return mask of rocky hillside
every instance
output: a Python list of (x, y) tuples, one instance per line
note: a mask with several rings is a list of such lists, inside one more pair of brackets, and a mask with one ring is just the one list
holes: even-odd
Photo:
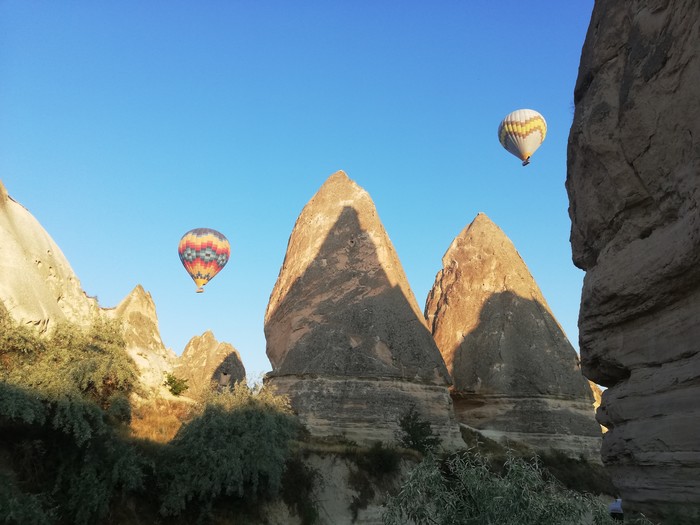
[(85, 328), (99, 318), (116, 319), (121, 322), (127, 351), (137, 366), (140, 374), (141, 393), (146, 397), (170, 395), (163, 384), (165, 375), (172, 372), (177, 363), (179, 372), (193, 379), (194, 383), (199, 384), (199, 377), (212, 372), (218, 367), (230, 368), (237, 381), (246, 375), (237, 353), (235, 363), (227, 356), (236, 350), (229, 344), (216, 342), (213, 348), (204, 345), (203, 356), (197, 357), (200, 345), (188, 352), (179, 360), (172, 350), (166, 347), (161, 339), (155, 304), (150, 294), (138, 285), (114, 308), (101, 308), (95, 299), (87, 296), (66, 258), (47, 232), (29, 211), (12, 199), (0, 182), (0, 305), (14, 321), (34, 327), (41, 333), (49, 332), (57, 324), (66, 322)]
[(570, 200), (572, 252), (575, 264), (586, 271), (579, 319), (582, 366), (587, 377), (607, 387), (602, 397), (598, 420), (609, 429), (603, 440), (602, 455), (621, 494), (625, 509), (667, 518), (667, 523), (698, 522), (700, 515), (700, 407), (696, 401), (700, 395), (700, 169), (700, 4), (697, 0), (629, 1), (597, 0), (584, 46), (575, 93), (575, 115), (569, 138), (567, 188)]
[(503, 231), (482, 212), (454, 240), (442, 259), (443, 265), (428, 296), (425, 313), (430, 328), (454, 382), (451, 392), (459, 421), (493, 439), (521, 441), (539, 450), (558, 450), (574, 457), (584, 456), (598, 461), (600, 448), (600, 430), (594, 419), (593, 396), (588, 382), (581, 373), (577, 355), (554, 316), (534, 279), (513, 244)]

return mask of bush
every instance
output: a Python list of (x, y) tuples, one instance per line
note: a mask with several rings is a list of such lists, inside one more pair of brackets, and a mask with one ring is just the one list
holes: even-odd
[(189, 388), (188, 384), (188, 380), (183, 378), (179, 378), (170, 373), (166, 373), (166, 378), (164, 384), (174, 396), (178, 396), (185, 392)]
[(402, 524), (410, 520), (417, 524), (454, 525), (485, 523), (497, 523), (503, 525), (538, 525), (542, 524), (561, 525), (583, 522), (585, 516), (597, 525), (613, 524), (605, 506), (590, 497), (564, 489), (557, 481), (545, 479), (538, 461), (529, 462), (512, 456), (505, 462), (503, 474), (495, 474), (490, 470), (486, 460), (478, 454), (463, 453), (449, 458), (440, 464), (431, 454), (411, 472), (397, 495), (389, 499), (383, 518), (384, 525)]
[(177, 515), (194, 506), (200, 509), (200, 517), (209, 512), (216, 501), (224, 497), (253, 503), (260, 498), (276, 496), (279, 492), (285, 464), (291, 453), (290, 442), (298, 433), (299, 423), (291, 411), (285, 398), (276, 397), (264, 388), (256, 392), (249, 390), (245, 384), (239, 383), (230, 391), (211, 393), (200, 415), (182, 427), (170, 444), (166, 446), (161, 483), (163, 494), (160, 510), (164, 516)]
[(5, 314), (0, 316), (0, 357), (4, 366), (0, 367), (0, 450), (10, 458), (11, 481), (0, 496), (0, 515), (9, 523), (72, 523), (80, 525), (96, 522), (106, 514), (116, 494), (137, 490), (141, 485), (143, 476), (142, 461), (132, 448), (119, 438), (117, 426), (126, 420), (129, 412), (127, 397), (135, 387), (137, 376), (134, 364), (127, 355), (119, 324), (99, 321), (87, 331), (68, 325), (58, 326), (50, 336), (43, 338), (25, 328), (14, 325)]
[(414, 449), (424, 454), (439, 447), (441, 440), (437, 435), (433, 433), (430, 422), (422, 419), (413, 404), (406, 413), (399, 418), (399, 425), (401, 430), (396, 437), (400, 444), (406, 448)]

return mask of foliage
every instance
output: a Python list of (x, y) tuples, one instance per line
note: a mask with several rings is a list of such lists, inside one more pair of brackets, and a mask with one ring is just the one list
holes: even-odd
[(401, 461), (401, 455), (395, 448), (389, 447), (385, 447), (382, 442), (377, 441), (368, 449), (364, 449), (362, 453), (358, 451), (351, 456), (356, 465), (363, 471), (376, 481), (382, 481), (386, 476), (390, 476), (398, 473)]
[(2, 522), (8, 525), (49, 525), (52, 523), (50, 515), (42, 508), (40, 497), (30, 494), (24, 494), (17, 485), (16, 480), (12, 477), (1, 471), (0, 472), (0, 518), (4, 518)]
[(299, 432), (298, 422), (291, 412), (286, 398), (277, 397), (264, 388), (252, 392), (244, 383), (239, 383), (233, 389), (211, 394), (199, 416), (182, 427), (171, 443), (167, 447), (163, 468), (161, 513), (166, 516), (179, 514), (193, 506), (202, 509), (200, 516), (209, 511), (217, 500), (224, 497), (254, 501), (260, 498), (274, 496), (279, 493), (285, 463), (291, 452), (290, 442)]
[(166, 373), (165, 380), (164, 384), (174, 396), (178, 396), (184, 393), (189, 388), (188, 384), (188, 380), (184, 378), (179, 378), (174, 375), (170, 373)]
[(284, 502), (291, 511), (300, 518), (301, 525), (312, 525), (317, 522), (319, 515), (313, 494), (319, 477), (318, 471), (307, 465), (298, 453), (288, 459), (284, 471), (282, 481), (281, 495)]
[(99, 321), (86, 331), (70, 325), (60, 325), (48, 336), (43, 338), (23, 327), (14, 325), (5, 314), (0, 316), (0, 354), (3, 366), (0, 370), (0, 448), (8, 454), (12, 475), (0, 498), (0, 515), (9, 523), (92, 523), (107, 513), (115, 494), (136, 490), (142, 483), (142, 463), (134, 449), (120, 440), (117, 425), (128, 419), (129, 410), (127, 397), (134, 389), (137, 377), (135, 367), (126, 352), (119, 324)]
[(496, 474), (491, 471), (486, 460), (479, 453), (467, 452), (450, 457), (442, 463), (430, 455), (411, 472), (397, 495), (390, 498), (383, 519), (385, 525), (403, 524), (410, 520), (417, 524), (456, 525), (497, 523), (503, 525), (568, 524), (582, 522), (585, 516), (595, 525), (614, 524), (604, 506), (591, 497), (567, 490), (554, 480), (546, 479), (539, 463), (510, 456), (506, 462), (502, 474)]
[(405, 447), (416, 450), (424, 454), (439, 447), (441, 440), (438, 435), (434, 434), (430, 422), (421, 418), (414, 404), (399, 419), (400, 432), (396, 436), (400, 444)]

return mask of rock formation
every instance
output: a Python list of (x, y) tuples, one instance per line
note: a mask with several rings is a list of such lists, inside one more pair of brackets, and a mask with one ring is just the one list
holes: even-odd
[(184, 395), (200, 399), (204, 392), (211, 387), (211, 382), (214, 381), (222, 387), (232, 387), (238, 382), (245, 381), (246, 375), (239, 353), (231, 344), (224, 342), (218, 342), (211, 331), (207, 331), (200, 336), (193, 337), (188, 343), (178, 360), (173, 372), (177, 377), (188, 380), (188, 389)]
[[(123, 325), (127, 351), (137, 365), (144, 395), (169, 395), (163, 384), (165, 374), (172, 371), (177, 358), (171, 350), (165, 347), (160, 335), (155, 305), (151, 296), (139, 285), (115, 308), (101, 308), (96, 299), (88, 297), (82, 289), (79, 281), (62, 252), (41, 225), (28, 211), (9, 196), (4, 186), (0, 182), (0, 310), (8, 312), (14, 321), (35, 327), (38, 331), (45, 333), (58, 323), (67, 322), (83, 327), (90, 326), (98, 317), (118, 319)], [(224, 345), (219, 351), (226, 351)], [(191, 371), (195, 375), (200, 371)]]
[(455, 239), (443, 257), (443, 266), (427, 299), (425, 315), (454, 382), (451, 391), (458, 420), (491, 438), (517, 440), (541, 450), (557, 449), (574, 457), (582, 455), (599, 460), (600, 430), (594, 419), (593, 396), (588, 382), (581, 373), (576, 353), (555, 319), (531, 274), (510, 240), (485, 214), (480, 213)]
[(139, 284), (116, 308), (103, 310), (105, 316), (120, 320), (123, 328), (127, 351), (134, 361), (140, 371), (140, 382), (145, 388), (145, 394), (166, 394), (163, 385), (165, 374), (171, 372), (176, 358), (171, 349), (165, 347), (160, 335), (155, 305), (150, 294)]
[(700, 4), (695, 0), (640, 1), (624, 2), (597, 0), (583, 50), (574, 96), (575, 114), (569, 138), (567, 189), (570, 201), (572, 251), (575, 264), (586, 271), (579, 320), (582, 367), (586, 376), (607, 388), (602, 397), (598, 420), (609, 429), (603, 440), (602, 456), (621, 495), (625, 511), (642, 511), (671, 523), (700, 522), (700, 363), (700, 101)]
[(413, 405), (421, 416), (431, 422), (433, 430), (441, 435), (445, 448), (456, 448), (461, 442), (447, 389), (449, 378), (440, 354), (426, 326), (397, 256), (369, 195), (342, 172), (337, 172), (328, 179), (302, 211), (291, 234), (284, 262), (271, 296), (265, 317), (267, 354), (274, 368), (266, 380), (281, 393), (288, 394), (296, 411), (314, 435), (341, 435), (356, 442), (394, 441), (399, 417)]
[(96, 300), (87, 296), (82, 289), (79, 281), (61, 250), (31, 213), (9, 196), (4, 186), (0, 181), (0, 300), (13, 319), (20, 323), (34, 326), (45, 333), (58, 323), (66, 321), (83, 326), (88, 325), (99, 315), (99, 308)]

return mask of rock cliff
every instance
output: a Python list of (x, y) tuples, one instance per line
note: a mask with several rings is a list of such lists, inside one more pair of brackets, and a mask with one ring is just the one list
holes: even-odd
[(587, 377), (607, 387), (597, 416), (609, 430), (603, 438), (602, 456), (621, 494), (625, 510), (642, 511), (674, 523), (700, 520), (700, 407), (696, 401), (700, 394), (700, 179), (700, 4), (695, 0), (629, 1), (597, 0), (584, 46), (574, 95), (575, 112), (569, 138), (567, 188), (570, 200), (572, 250), (574, 263), (586, 271), (579, 320), (582, 367)]
[(231, 344), (224, 342), (219, 342), (211, 331), (207, 331), (200, 336), (193, 337), (186, 346), (182, 354), (178, 359), (173, 372), (179, 378), (187, 379), (189, 387), (185, 395), (199, 399), (211, 386), (212, 380), (222, 387), (233, 387), (237, 382), (246, 381), (246, 372), (238, 352)]
[(342, 172), (337, 172), (328, 179), (302, 211), (291, 234), (284, 262), (271, 295), (265, 318), (267, 353), (274, 368), (266, 380), (280, 392), (290, 395), (292, 405), (314, 435), (340, 435), (358, 442), (393, 441), (399, 418), (412, 404), (442, 437), (446, 448), (455, 448), (461, 442), (447, 389), (449, 378), (442, 358), (426, 326), (397, 256), (369, 195)]
[(59, 322), (68, 322), (84, 326), (88, 325), (100, 314), (97, 300), (88, 297), (81, 288), (81, 284), (61, 250), (31, 213), (9, 196), (4, 186), (0, 181), (0, 300), (13, 319), (20, 323), (35, 326), (40, 332), (47, 332)]
[(510, 240), (485, 214), (481, 213), (455, 239), (443, 257), (443, 266), (427, 299), (425, 313), (428, 323), (454, 382), (451, 391), (458, 420), (492, 438), (521, 441), (537, 449), (545, 450), (556, 449), (575, 457), (582, 455), (599, 460), (600, 430), (594, 419), (593, 396), (588, 382), (581, 373), (576, 353), (553, 315), (533, 277)]

